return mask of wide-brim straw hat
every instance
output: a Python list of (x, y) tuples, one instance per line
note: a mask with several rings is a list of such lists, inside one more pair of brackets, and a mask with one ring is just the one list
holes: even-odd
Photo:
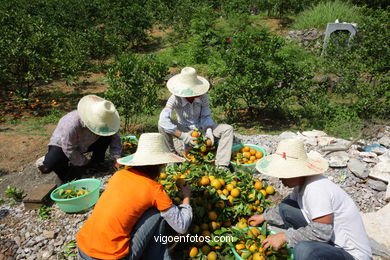
[(181, 73), (174, 76), (169, 79), (167, 83), (168, 90), (173, 94), (180, 97), (190, 97), (199, 96), (205, 94), (209, 89), (210, 85), (208, 81), (204, 77), (198, 76), (195, 69), (191, 67), (186, 67), (181, 70)]
[(259, 160), (256, 165), (256, 169), (261, 173), (270, 176), (280, 178), (290, 178), (308, 176), (316, 175), (325, 172), (328, 168), (328, 164), (327, 160), (321, 157), (321, 155), (314, 153), (307, 154), (305, 151), (303, 141), (295, 138), (296, 139), (287, 139), (280, 141), (280, 142), (275, 153), (267, 156)]
[(138, 144), (137, 149), (135, 153), (128, 156), (117, 159), (117, 162), (122, 165), (135, 166), (157, 165), (162, 164), (184, 162), (185, 159), (175, 154), (170, 152), (169, 149), (165, 143), (163, 136), (159, 133), (145, 133), (140, 136)]
[(81, 98), (78, 104), (77, 110), (81, 119), (87, 128), (94, 133), (100, 136), (109, 136), (114, 134), (119, 131), (120, 123), (120, 118), (118, 113), (113, 103), (95, 95), (88, 95)]

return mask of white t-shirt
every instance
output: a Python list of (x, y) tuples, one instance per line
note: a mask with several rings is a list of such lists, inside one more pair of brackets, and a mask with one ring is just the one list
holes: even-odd
[(294, 188), (291, 198), (297, 201), (300, 208), (304, 216), (308, 222), (312, 222), (312, 220), (329, 214), (333, 214), (333, 234), (331, 240), (336, 246), (344, 249), (356, 259), (361, 260), (370, 259), (372, 254), (370, 245), (360, 213), (351, 197), (342, 189), (322, 175), (316, 175), (307, 177), (303, 186)]

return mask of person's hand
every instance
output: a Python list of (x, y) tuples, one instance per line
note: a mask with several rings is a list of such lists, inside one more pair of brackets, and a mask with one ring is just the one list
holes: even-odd
[(116, 169), (118, 169), (124, 165), (119, 164), (116, 160), (116, 158), (113, 162), (113, 167)]
[(263, 214), (259, 215), (255, 215), (251, 216), (248, 220), (248, 224), (251, 226), (257, 226), (261, 224), (265, 221)]
[(191, 194), (191, 188), (189, 184), (184, 185), (186, 186), (182, 186), (181, 191), (181, 192), (183, 196), (183, 198), (189, 198)]
[(279, 250), (283, 245), (286, 241), (285, 233), (279, 233), (277, 234), (271, 235), (262, 241), (262, 246), (264, 250), (265, 251), (266, 251), (268, 247), (273, 246), (271, 247), (275, 250)]
[(194, 141), (197, 139), (191, 136), (192, 131), (189, 132), (181, 132), (181, 136), (180, 134), (179, 139), (180, 139), (186, 144), (196, 145)]
[(214, 136), (212, 130), (212, 128), (207, 128), (206, 133), (207, 134), (205, 134), (207, 138), (211, 140), (211, 145), (215, 144), (214, 143)]

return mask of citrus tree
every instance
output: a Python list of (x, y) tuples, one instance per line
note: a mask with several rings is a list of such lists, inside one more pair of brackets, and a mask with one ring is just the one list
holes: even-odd
[(161, 87), (169, 70), (161, 63), (157, 62), (153, 56), (139, 56), (133, 53), (129, 53), (121, 56), (112, 66), (108, 71), (106, 76), (109, 84), (109, 87), (104, 97), (113, 102), (120, 111), (120, 115), (125, 118), (125, 130), (127, 130), (129, 126), (132, 117), (141, 114), (152, 114), (157, 106), (158, 91)]

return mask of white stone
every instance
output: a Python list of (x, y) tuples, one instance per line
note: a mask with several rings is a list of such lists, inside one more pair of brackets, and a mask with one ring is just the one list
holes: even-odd
[(388, 134), (386, 134), (386, 135), (379, 139), (378, 142), (382, 145), (386, 147), (389, 147), (390, 149), (390, 135)]
[(313, 146), (317, 146), (317, 139), (314, 137), (306, 137), (304, 140), (305, 143), (310, 145)]
[(363, 179), (367, 178), (369, 173), (366, 168), (366, 164), (365, 164), (354, 158), (351, 158), (348, 163), (348, 167), (351, 172), (358, 177)]
[(324, 136), (322, 136), (317, 138), (318, 144), (320, 146), (324, 146), (332, 144), (336, 142), (336, 138), (332, 137)]
[(372, 168), (369, 174), (370, 177), (384, 181), (388, 183), (390, 182), (390, 162), (380, 162)]
[(346, 167), (349, 160), (349, 158), (348, 153), (342, 151), (340, 152), (334, 152), (330, 154), (328, 160), (330, 168), (331, 167), (335, 167), (337, 168), (342, 167)]
[(389, 184), (388, 183), (387, 187), (384, 199), (387, 201), (389, 201), (390, 199), (390, 181)]
[(286, 131), (284, 132), (279, 135), (280, 139), (283, 139), (296, 138), (297, 136), (298, 135), (294, 133), (289, 131)]
[(365, 157), (362, 159), (364, 162), (371, 163), (378, 163), (378, 159), (376, 158)]
[(390, 151), (387, 151), (387, 152), (379, 156), (378, 155), (378, 160), (381, 162), (390, 162)]
[(360, 152), (359, 155), (363, 157), (365, 157), (376, 158), (377, 156), (378, 155), (372, 152)]
[(351, 145), (351, 142), (347, 140), (343, 139), (341, 139), (337, 138), (335, 141), (336, 144), (338, 145), (342, 145), (347, 147)]
[(376, 147), (374, 148), (370, 151), (378, 155), (381, 155), (387, 152), (388, 150), (388, 149), (381, 147)]
[(362, 214), (363, 223), (364, 223), (366, 231), (369, 237), (370, 237), (384, 245), (388, 248), (390, 248), (390, 220), (389, 222), (390, 216), (390, 204), (388, 204), (376, 212)]
[(314, 130), (310, 131), (303, 131), (302, 134), (303, 135), (307, 137), (320, 137), (327, 136), (327, 134), (325, 132), (317, 130)]
[(42, 259), (49, 259), (50, 257), (51, 255), (52, 257), (52, 252), (50, 251), (44, 251), (42, 255)]

